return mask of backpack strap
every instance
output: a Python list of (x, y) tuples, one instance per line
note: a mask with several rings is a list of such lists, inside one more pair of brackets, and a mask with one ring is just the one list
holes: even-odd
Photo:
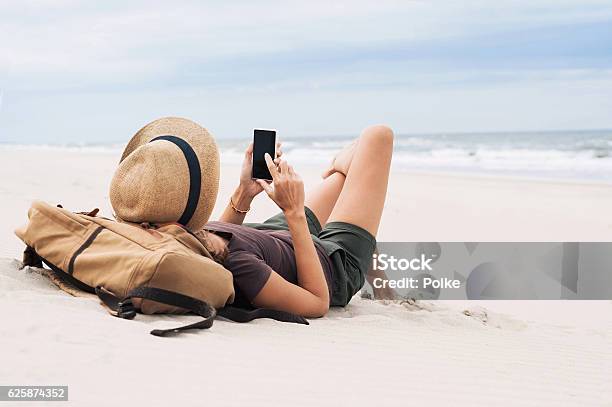
[(309, 325), (308, 321), (304, 318), (298, 315), (286, 312), (261, 308), (256, 308), (251, 310), (232, 306), (227, 306), (217, 311), (217, 316), (228, 319), (235, 322), (241, 322), (239, 323), (249, 322), (255, 319), (262, 318), (268, 318), (283, 322), (295, 323)]
[(33, 248), (28, 246), (24, 253), (23, 266), (42, 267), (43, 263), (49, 267), (58, 278), (89, 293), (95, 293), (105, 306), (110, 309), (112, 315), (126, 319), (134, 319), (136, 312), (131, 298), (142, 298), (186, 309), (204, 318), (203, 320), (192, 324), (164, 330), (157, 329), (150, 331), (152, 335), (163, 337), (173, 335), (189, 329), (209, 329), (213, 324), (213, 320), (217, 316), (236, 322), (243, 323), (262, 318), (270, 318), (279, 321), (309, 325), (308, 321), (303, 317), (287, 312), (261, 308), (251, 310), (232, 306), (227, 306), (217, 311), (207, 303), (198, 299), (175, 292), (158, 288), (148, 287), (139, 287), (130, 291), (126, 297), (122, 299), (102, 286), (92, 287), (86, 284), (60, 269), (40, 256)]
[(204, 318), (204, 319), (195, 323), (174, 328), (168, 329), (156, 329), (149, 332), (155, 336), (165, 337), (176, 334), (189, 329), (207, 329), (211, 327), (216, 316), (216, 309), (207, 303), (198, 299), (175, 292), (163, 289), (151, 287), (138, 287), (130, 291), (125, 298), (120, 299), (109, 291), (100, 286), (95, 289), (97, 295), (104, 304), (113, 311), (115, 316), (127, 319), (133, 319), (136, 313), (131, 298), (138, 298), (150, 300), (186, 309)]
[(268, 318), (284, 322), (296, 323), (309, 325), (308, 321), (302, 317), (291, 313), (268, 309), (258, 308), (251, 310), (229, 306), (224, 307), (218, 311), (207, 303), (192, 297), (164, 289), (149, 287), (138, 287), (129, 292), (127, 296), (121, 300), (112, 293), (102, 287), (96, 287), (96, 293), (105, 305), (113, 311), (113, 315), (127, 319), (134, 319), (136, 312), (131, 299), (136, 298), (146, 299), (186, 309), (205, 318), (199, 322), (166, 330), (156, 329), (150, 332), (152, 335), (164, 337), (179, 333), (189, 329), (207, 329), (211, 327), (216, 316), (222, 317), (235, 322), (244, 323), (261, 318)]
[(43, 268), (43, 263), (49, 267), (53, 272), (55, 276), (64, 282), (84, 291), (92, 294), (95, 292), (94, 288), (86, 284), (60, 269), (45, 259), (38, 255), (38, 254), (31, 246), (27, 246), (24, 252), (22, 264), (24, 266)]
[(105, 306), (109, 308), (112, 315), (126, 319), (134, 319), (136, 312), (131, 298), (142, 298), (183, 308), (203, 317), (204, 319), (196, 323), (165, 330), (155, 329), (150, 334), (157, 336), (169, 336), (190, 329), (206, 329), (211, 327), (216, 314), (216, 309), (205, 302), (179, 293), (152, 287), (138, 287), (129, 292), (125, 298), (121, 299), (111, 292), (100, 286), (94, 288), (77, 279), (38, 255), (34, 248), (27, 246), (24, 252), (23, 266), (42, 267), (43, 263), (49, 267), (59, 279), (87, 292), (95, 293)]

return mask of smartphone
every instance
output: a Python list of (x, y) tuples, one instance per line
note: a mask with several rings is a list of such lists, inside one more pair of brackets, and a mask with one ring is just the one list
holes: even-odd
[(272, 180), (272, 177), (269, 171), (264, 156), (267, 152), (273, 160), (275, 158), (276, 136), (276, 130), (268, 129), (254, 129), (253, 152), (252, 178), (257, 179)]

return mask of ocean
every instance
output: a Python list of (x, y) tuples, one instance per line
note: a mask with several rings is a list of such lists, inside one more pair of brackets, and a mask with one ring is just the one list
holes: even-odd
[[(589, 131), (457, 133), (422, 134), (396, 134), (392, 167), (393, 171), (415, 171), (491, 175), (583, 181), (612, 182), (612, 130)], [(299, 165), (320, 165), (322, 169), (331, 159), (335, 153), (353, 138), (346, 136), (323, 135), (310, 137), (283, 139), (283, 150), (287, 159), (299, 169)], [(223, 163), (239, 163), (242, 159), (244, 149), (249, 140), (218, 139)], [(2, 148), (34, 148), (90, 150), (119, 154), (124, 145), (87, 144), (60, 146), (29, 146), (3, 145)]]
[[(612, 183), (612, 130), (592, 131), (534, 132), (509, 132), (438, 134), (397, 134), (395, 140), (393, 162), (392, 166), (394, 171), (415, 171), (515, 176), (533, 178), (603, 181)], [(324, 137), (295, 138), (284, 140), (283, 147), (288, 159), (298, 163), (318, 163), (324, 165), (329, 162), (335, 152), (350, 141), (351, 137)], [(236, 147), (236, 141), (221, 140), (220, 145), (225, 154), (240, 159), (241, 153)]]

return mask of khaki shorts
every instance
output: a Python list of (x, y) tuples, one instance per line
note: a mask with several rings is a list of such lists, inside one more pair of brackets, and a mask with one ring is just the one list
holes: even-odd
[[(329, 222), (322, 228), (316, 216), (309, 208), (305, 208), (305, 212), (309, 229), (314, 241), (322, 246), (330, 258), (332, 265), (332, 295), (330, 301), (330, 306), (345, 306), (356, 293), (364, 286), (365, 276), (372, 264), (372, 255), (376, 247), (376, 240), (369, 232), (358, 226), (344, 222)], [(245, 223), (244, 225), (258, 229), (277, 230), (289, 230), (287, 222), (283, 213), (279, 213), (262, 223)]]

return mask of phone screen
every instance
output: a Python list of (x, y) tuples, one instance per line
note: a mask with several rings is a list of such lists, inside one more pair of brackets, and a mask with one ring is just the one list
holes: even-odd
[(275, 156), (276, 131), (272, 130), (254, 129), (254, 136), (252, 178), (259, 179), (272, 180), (272, 177), (267, 167), (264, 156), (267, 152), (274, 160)]

